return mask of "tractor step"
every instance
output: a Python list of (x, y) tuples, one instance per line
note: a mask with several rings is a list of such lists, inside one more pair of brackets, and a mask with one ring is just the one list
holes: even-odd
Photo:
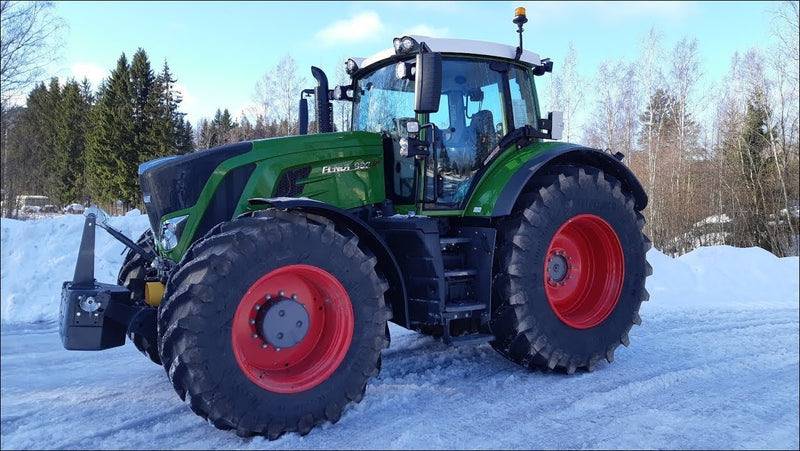
[(444, 273), (445, 278), (464, 277), (477, 275), (477, 270), (471, 269), (455, 269), (453, 270), (446, 270)]
[(443, 247), (449, 245), (463, 244), (471, 242), (471, 238), (465, 237), (440, 237), (440, 242)]
[(445, 304), (444, 312), (454, 312), (475, 311), (486, 310), (486, 304), (484, 303), (472, 301), (456, 301), (454, 302)]

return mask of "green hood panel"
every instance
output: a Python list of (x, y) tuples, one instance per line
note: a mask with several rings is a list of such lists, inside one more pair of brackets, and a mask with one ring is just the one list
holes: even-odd
[(189, 207), (165, 212), (158, 220), (187, 216), (179, 244), (165, 255), (178, 262), (193, 241), (202, 236), (215, 224), (229, 220), (254, 208), (247, 200), (254, 198), (293, 197), (310, 198), (345, 209), (383, 202), (385, 198), (382, 137), (378, 134), (365, 132), (343, 132), (275, 138), (253, 141), (250, 150), (239, 154), (233, 153), (217, 165), (206, 181), (195, 203)]
[[(342, 132), (269, 139), (255, 141), (250, 155), (242, 155), (243, 161), (231, 163), (243, 164), (256, 163), (256, 168), (240, 202), (246, 202), (247, 198), (262, 197), (287, 196), (286, 189), (281, 187), (280, 183), (286, 184), (287, 174), (297, 174), (303, 177), (296, 180), (295, 175), (289, 176), (296, 186), (287, 197), (306, 197), (346, 209), (381, 202), (385, 199), (385, 188), (383, 166), (383, 144), (379, 134), (363, 132)], [(250, 161), (244, 161), (250, 156)]]

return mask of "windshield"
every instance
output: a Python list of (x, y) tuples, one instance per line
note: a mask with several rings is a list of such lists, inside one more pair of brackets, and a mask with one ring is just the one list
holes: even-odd
[(404, 117), (414, 117), (414, 88), (415, 84), (413, 80), (398, 78), (395, 71), (395, 65), (391, 64), (380, 69), (357, 81), (355, 92), (353, 113), (354, 123), (354, 130), (374, 132), (391, 131), (397, 131), (398, 119)]
[[(444, 57), (442, 89), (439, 111), (431, 115), (430, 120), (443, 130), (456, 128), (452, 132), (457, 133), (467, 125), (473, 113), (482, 109), (490, 109), (502, 128), (499, 132), (506, 133), (514, 128), (536, 123), (535, 95), (529, 70), (513, 65), (494, 64), (489, 60), (455, 57)], [(397, 125), (415, 117), (414, 108), (414, 79), (397, 77), (395, 64), (389, 64), (355, 81), (355, 90), (353, 114), (353, 129), (372, 132), (397, 131)], [(504, 77), (508, 74), (510, 103), (514, 114), (504, 115), (502, 105), (504, 98)], [(403, 62), (412, 63), (412, 59)], [(506, 122), (513, 118), (513, 123)]]
[[(442, 86), (438, 111), (429, 115), (427, 121), (436, 125), (434, 153), (425, 163), (427, 198), (433, 199), (435, 204), (448, 208), (462, 204), (469, 191), (474, 174), (488, 163), (499, 140), (513, 129), (536, 123), (537, 112), (531, 72), (524, 67), (485, 59), (451, 56), (442, 58)], [(353, 129), (383, 134), (394, 141), (395, 148), (400, 138), (406, 134), (405, 123), (415, 118), (414, 105), (414, 79), (398, 77), (395, 63), (379, 68), (354, 82)], [(413, 159), (402, 159), (398, 152), (396, 168), (395, 196), (409, 196), (413, 187)], [(411, 58), (403, 63), (414, 63)]]

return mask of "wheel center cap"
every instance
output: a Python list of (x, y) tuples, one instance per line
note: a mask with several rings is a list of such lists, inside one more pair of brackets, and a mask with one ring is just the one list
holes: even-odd
[(552, 255), (548, 261), (548, 265), (547, 272), (548, 270), (549, 279), (554, 282), (558, 282), (562, 281), (565, 277), (567, 273), (568, 268), (566, 259), (561, 255)]
[(273, 304), (269, 307), (264, 315), (260, 325), (260, 334), (267, 342), (278, 348), (289, 348), (296, 345), (302, 341), (308, 332), (309, 326), (309, 316), (304, 306), (300, 303), (291, 299), (283, 299)]

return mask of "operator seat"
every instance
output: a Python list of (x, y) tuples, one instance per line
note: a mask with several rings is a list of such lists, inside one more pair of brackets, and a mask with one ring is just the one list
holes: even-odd
[(496, 144), (496, 134), (492, 112), (489, 110), (481, 110), (472, 115), (470, 120), (470, 124), (468, 128), (475, 137), (476, 154), (474, 168), (480, 167)]

